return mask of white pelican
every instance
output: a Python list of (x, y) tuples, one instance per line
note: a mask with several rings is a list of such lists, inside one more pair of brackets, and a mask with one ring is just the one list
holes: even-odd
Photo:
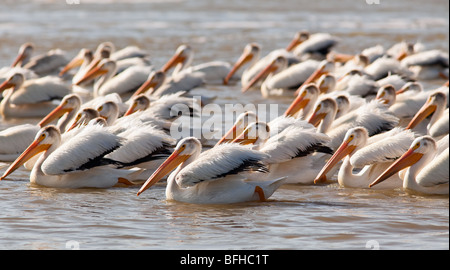
[(139, 95), (135, 97), (130, 98), (129, 102), (129, 106), (124, 116), (130, 115), (138, 111), (143, 111), (140, 115), (141, 119), (145, 116), (158, 118), (168, 120), (174, 120), (182, 114), (192, 116), (196, 113), (196, 108), (195, 104), (199, 102), (193, 98), (183, 96), (183, 92), (177, 92), (179, 93), (165, 95), (156, 100), (146, 95)]
[(44, 54), (31, 57), (35, 46), (31, 43), (25, 43), (20, 47), (19, 52), (17, 56), (12, 65), (12, 67), (22, 67), (26, 69), (30, 69), (40, 76), (52, 74), (59, 72), (59, 69), (65, 66), (68, 62), (66, 57), (66, 53), (59, 49), (51, 50)]
[[(251, 79), (248, 78), (253, 77), (256, 73), (252, 76), (250, 71), (253, 66), (257, 63), (260, 57), (261, 49), (260, 45), (256, 43), (248, 43), (244, 48), (243, 52), (239, 58), (235, 63), (230, 71), (225, 78), (223, 82), (226, 86), (234, 75), (240, 70), (242, 74), (239, 76), (241, 79), (242, 85), (246, 85)], [(244, 66), (248, 66), (242, 71), (241, 71)]]
[(318, 87), (314, 84), (302, 85), (299, 89), (299, 92), (296, 98), (292, 102), (286, 111), (285, 110), (284, 116), (289, 117), (306, 118), (311, 112), (318, 97), (320, 93)]
[[(383, 104), (378, 100), (373, 100), (362, 105), (356, 109), (348, 112), (333, 121), (329, 127), (322, 125), (324, 130), (326, 130), (326, 134), (331, 138), (330, 147), (336, 150), (341, 143), (347, 131), (354, 127), (361, 126), (367, 129), (369, 136), (371, 136), (391, 130), (398, 125), (399, 119), (390, 112), (385, 104)], [(308, 119), (312, 122), (317, 120)]]
[(80, 97), (74, 94), (72, 94), (63, 98), (63, 99), (59, 105), (36, 125), (28, 124), (13, 126), (0, 132), (0, 161), (14, 161), (27, 147), (33, 140), (38, 131), (43, 127), (49, 124), (56, 119), (59, 118), (58, 122), (56, 125), (60, 130), (64, 130), (74, 116), (74, 115), (79, 108), (81, 103)]
[[(292, 52), (297, 46), (301, 44), (309, 38), (310, 34), (308, 31), (300, 31), (295, 34), (294, 37), (286, 48), (273, 50), (264, 57), (260, 58), (261, 50), (261, 46), (256, 43), (251, 43), (246, 45), (242, 54), (236, 62), (224, 82), (226, 85), (231, 77), (245, 66), (247, 65), (247, 68), (243, 71), (241, 76), (235, 76), (241, 78), (241, 85), (244, 87), (250, 84), (254, 77), (260, 73), (266, 66), (273, 62), (276, 58), (281, 56), (287, 58), (287, 66), (301, 62)], [(259, 86), (259, 84), (255, 82), (255, 86)]]
[(181, 92), (186, 93), (193, 89), (201, 86), (205, 84), (204, 78), (202, 74), (197, 72), (181, 72), (183, 73), (178, 73), (164, 80), (163, 83), (158, 83), (161, 79), (159, 73), (154, 73), (158, 77), (151, 78), (144, 83), (137, 91), (145, 90), (147, 88), (153, 88), (150, 92), (152, 97), (158, 98), (166, 95), (175, 94)]
[(243, 132), (250, 123), (257, 122), (258, 118), (256, 113), (252, 111), (248, 111), (241, 113), (236, 119), (233, 125), (232, 126), (223, 136), (217, 143), (216, 145), (218, 145), (224, 143), (230, 142), (233, 140)]
[(94, 97), (107, 95), (113, 93), (117, 93), (122, 95), (134, 92), (146, 81), (149, 75), (152, 70), (152, 66), (133, 66), (120, 73), (115, 76), (117, 68), (117, 64), (114, 60), (104, 59), (95, 67), (89, 71), (74, 84), (79, 85), (86, 81), (99, 77), (94, 84)]
[(261, 122), (257, 122), (249, 125), (240, 136), (233, 140), (233, 143), (248, 144), (252, 144), (257, 147), (260, 152), (270, 155), (265, 161), (269, 167), (269, 173), (266, 178), (272, 179), (286, 176), (285, 183), (296, 184), (312, 184), (316, 175), (317, 175), (324, 164), (324, 159), (323, 155), (314, 155), (321, 153), (332, 154), (332, 150), (326, 146), (331, 138), (322, 133), (318, 133), (314, 127), (305, 128), (305, 125), (294, 123), (273, 135), (270, 135), (270, 128), (268, 124)]
[(403, 189), (413, 191), (425, 194), (449, 194), (449, 150), (448, 146), (443, 152), (436, 154), (437, 146), (435, 141), (428, 135), (415, 139), (408, 150), (397, 160), (371, 183), (368, 187), (373, 187), (378, 185), (392, 176), (397, 174), (399, 171), (408, 167), (403, 177)]
[(103, 118), (105, 120), (106, 124), (108, 124), (106, 119), (105, 118), (105, 117), (100, 116), (100, 114), (97, 109), (89, 108), (82, 108), (77, 112), (75, 117), (72, 120), (66, 131), (66, 133), (62, 134), (63, 138), (67, 137), (71, 137), (77, 133), (72, 132), (68, 132), (73, 130), (78, 127), (79, 129), (77, 130), (81, 130), (81, 127), (83, 127), (87, 125), (92, 119), (99, 117)]
[(316, 104), (313, 113), (309, 117), (308, 122), (317, 128), (318, 133), (326, 133), (335, 119), (338, 111), (338, 104), (335, 99), (330, 97), (326, 97), (320, 99)]
[(149, 75), (147, 79), (133, 94), (130, 98), (130, 99), (139, 95), (149, 93), (147, 94), (152, 95), (154, 91), (160, 87), (165, 81), (166, 77), (165, 73), (163, 71), (157, 70), (159, 71), (152, 71)]
[(203, 80), (207, 84), (222, 84), (225, 78), (231, 69), (231, 64), (227, 62), (221, 61), (213, 61), (192, 66), (190, 65), (193, 61), (194, 53), (191, 47), (183, 44), (178, 47), (174, 55), (166, 63), (161, 69), (162, 71), (166, 73), (172, 68), (175, 68), (171, 76), (179, 78), (188, 74), (195, 74)]
[[(447, 96), (443, 93), (439, 91), (429, 93), (428, 99), (417, 112), (410, 122), (406, 128), (415, 130), (423, 135), (427, 135), (432, 126), (442, 117), (446, 108)], [(431, 115), (428, 122), (426, 127), (422, 124), (422, 128), (418, 125), (430, 116)]]
[(56, 77), (44, 77), (37, 79), (25, 81), (24, 76), (20, 73), (16, 73), (6, 80), (0, 85), (0, 92), (9, 89), (0, 104), (0, 114), (5, 118), (22, 118), (43, 117), (56, 107), (51, 101), (54, 99), (61, 99), (68, 94), (71, 93), (71, 89), (62, 83), (60, 79)]
[(427, 51), (419, 52), (405, 57), (401, 62), (401, 65), (406, 67), (414, 73), (413, 78), (421, 80), (426, 80), (442, 78), (448, 80), (449, 78), (449, 57), (448, 53), (443, 52), (440, 50), (429, 50)]
[(59, 76), (61, 77), (69, 71), (74, 68), (79, 67), (77, 73), (73, 75), (72, 82), (74, 83), (82, 76), (87, 72), (89, 65), (92, 61), (94, 56), (91, 50), (84, 48), (79, 51), (79, 52), (67, 65), (63, 67), (63, 69), (59, 72)]
[(339, 78), (336, 84), (335, 89), (337, 91), (345, 91), (352, 95), (357, 95), (363, 97), (365, 97), (373, 93), (378, 89), (378, 85), (376, 81), (372, 79), (363, 72), (359, 70), (351, 70)]
[(266, 173), (267, 169), (263, 162), (267, 155), (237, 144), (221, 144), (208, 151), (201, 153), (202, 146), (199, 140), (193, 137), (189, 137), (179, 141), (174, 151), (161, 165), (143, 185), (136, 195), (139, 195), (158, 181), (178, 166), (176, 170), (168, 176), (166, 190), (166, 199), (189, 203), (204, 204), (223, 204), (253, 201), (263, 201), (270, 197), (283, 182), (283, 178), (279, 179), (260, 181), (256, 180), (261, 173)]
[(0, 179), (3, 179), (12, 173), (24, 163), (35, 155), (44, 151), (35, 164), (30, 175), (30, 182), (47, 187), (62, 188), (106, 188), (111, 187), (119, 183), (131, 183), (128, 179), (134, 171), (126, 170), (121, 170), (106, 166), (111, 162), (103, 157), (120, 146), (120, 137), (110, 133), (106, 133), (104, 127), (92, 125), (93, 126), (87, 126), (76, 136), (61, 144), (61, 135), (58, 129), (54, 126), (48, 126), (41, 129), (37, 134), (34, 141), (30, 145), (9, 167)]
[(128, 46), (119, 50), (117, 50), (115, 44), (109, 41), (107, 41), (100, 44), (99, 44), (96, 50), (95, 55), (97, 56), (103, 53), (106, 47), (106, 49), (109, 53), (108, 57), (109, 57), (113, 60), (119, 61), (120, 60), (132, 58), (148, 58), (150, 54), (146, 51), (136, 46)]
[(299, 57), (303, 61), (309, 59), (324, 60), (333, 47), (336, 46), (339, 40), (338, 38), (327, 33), (317, 33), (309, 35), (311, 36), (303, 42), (295, 47), (293, 54)]
[(136, 167), (147, 170), (147, 175), (140, 174), (140, 179), (147, 179), (162, 162), (166, 158), (170, 155), (172, 150), (176, 143), (176, 140), (150, 123), (144, 123), (137, 121), (132, 121), (128, 126), (120, 128), (121, 127), (112, 126), (112, 131), (122, 138), (121, 146), (109, 154), (104, 157), (113, 160), (117, 163), (116, 167), (130, 169)]
[(384, 56), (379, 58), (372, 63), (366, 66), (364, 70), (365, 74), (369, 75), (371, 79), (375, 80), (379, 80), (388, 76), (388, 75), (395, 74), (401, 75), (403, 77), (409, 78), (413, 77), (413, 72), (407, 68), (401, 65), (401, 63), (396, 59)]
[(298, 94), (300, 86), (309, 84), (317, 79), (322, 75), (334, 71), (334, 63), (324, 60), (322, 63), (314, 60), (310, 60), (289, 66), (287, 66), (288, 62), (285, 56), (279, 56), (268, 65), (247, 84), (243, 87), (242, 91), (245, 92), (255, 85), (259, 80), (264, 79), (264, 81), (261, 86), (261, 92), (264, 97), (275, 96), (290, 96)]
[(110, 125), (114, 124), (119, 117), (120, 115), (120, 110), (119, 106), (116, 102), (112, 101), (105, 101), (105, 102), (98, 105), (95, 109), (99, 112), (101, 118), (102, 116), (106, 121), (108, 125)]
[[(341, 186), (348, 187), (367, 188), (370, 183), (396, 159), (405, 151), (414, 139), (414, 134), (409, 130), (404, 130), (400, 128), (395, 128), (390, 131), (370, 137), (366, 129), (362, 127), (356, 127), (348, 130), (341, 145), (316, 177), (314, 183), (326, 182), (327, 178), (327, 173), (341, 160), (345, 157), (338, 174), (338, 182)], [(390, 189), (400, 187), (402, 182), (400, 178), (396, 177), (393, 181), (386, 182), (386, 184), (378, 187), (384, 189)], [(354, 168), (362, 169), (358, 172), (354, 174)]]

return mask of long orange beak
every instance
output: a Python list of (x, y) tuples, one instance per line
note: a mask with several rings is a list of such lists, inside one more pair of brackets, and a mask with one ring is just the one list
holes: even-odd
[(233, 140), (232, 139), (232, 143), (236, 143), (244, 145), (253, 144), (258, 140), (258, 136), (249, 136), (249, 130), (247, 127), (240, 135)]
[(135, 112), (136, 112), (137, 103), (135, 100), (135, 103), (134, 101), (132, 105), (131, 105), (123, 116), (127, 116), (133, 114)]
[(83, 58), (77, 56), (77, 57), (74, 58), (60, 71), (59, 76), (63, 76), (65, 73), (74, 68), (81, 66), (84, 60)]
[[(326, 65), (321, 65), (319, 68), (314, 71), (302, 85), (306, 85), (312, 82), (313, 82), (318, 79), (321, 75), (326, 74), (328, 73), (323, 71), (325, 70), (325, 67)], [(294, 95), (298, 95), (300, 91), (300, 86), (295, 93)]]
[(408, 54), (406, 50), (402, 49), (400, 53), (397, 55), (396, 59), (399, 61), (403, 60), (407, 55), (408, 57)]
[(243, 87), (242, 91), (243, 93), (247, 91), (254, 85), (259, 81), (265, 78), (271, 73), (275, 71), (276, 71), (277, 67), (276, 68), (275, 61), (277, 60), (274, 60), (255, 76), (247, 85)]
[(27, 161), (37, 154), (43, 151), (45, 151), (49, 149), (51, 145), (49, 144), (40, 144), (41, 142), (44, 138), (43, 137), (39, 137), (31, 143), (27, 149), (14, 161), (6, 171), (0, 178), (0, 180), (4, 179), (9, 175), (19, 168), (21, 166)]
[(253, 59), (254, 55), (250, 52), (244, 52), (237, 61), (232, 68), (225, 78), (223, 82), (224, 85), (227, 85), (230, 79), (236, 72), (238, 70), (244, 65)]
[(320, 122), (324, 119), (327, 114), (325, 113), (318, 113), (317, 114), (318, 110), (317, 108), (315, 111), (310, 117), (308, 121), (308, 122), (316, 127), (318, 126)]
[(310, 100), (309, 98), (305, 98), (306, 94), (306, 91), (304, 91), (296, 97), (296, 98), (291, 104), (284, 114), (287, 117), (294, 117), (299, 111), (307, 106)]
[(315, 180), (314, 181), (315, 184), (322, 182), (326, 182), (327, 178), (326, 179), (326, 174), (341, 160), (346, 156), (353, 152), (356, 147), (355, 145), (349, 145), (350, 139), (346, 140), (348, 141), (344, 141), (338, 149), (328, 161), (319, 173)]
[(434, 113), (437, 107), (436, 105), (430, 104), (431, 100), (432, 99), (428, 99), (427, 101), (422, 107), (416, 114), (410, 122), (406, 128), (407, 129), (412, 129), (415, 127), (426, 118), (433, 113)]
[(150, 94), (152, 94), (156, 89), (158, 85), (158, 83), (155, 78), (154, 76), (148, 80), (141, 85), (138, 90), (136, 90), (134, 94), (130, 97), (132, 98), (144, 93), (145, 93), (150, 90)]
[(183, 63), (186, 59), (182, 54), (181, 50), (180, 52), (173, 55), (171, 59), (163, 66), (161, 70), (166, 73), (169, 70), (175, 66), (180, 63)]
[(230, 128), (226, 134), (216, 143), (216, 145), (220, 145), (220, 144), (233, 141), (237, 136), (237, 126), (235, 123), (232, 128)]
[(75, 81), (74, 85), (79, 85), (82, 83), (90, 80), (100, 76), (108, 72), (107, 70), (102, 68), (101, 66), (96, 66), (98, 67), (95, 67), (88, 72), (81, 78), (76, 82)]
[(60, 104), (39, 122), (38, 124), (41, 128), (49, 124), (56, 119), (60, 118), (62, 116), (66, 113), (72, 112), (73, 108), (64, 108), (66, 107), (62, 104)]
[(20, 54), (16, 57), (16, 58), (11, 66), (11, 67), (15, 67), (21, 62), (25, 59), (26, 55), (24, 52)]
[(334, 53), (332, 56), (332, 58), (334, 62), (345, 63), (351, 60), (355, 57), (355, 55), (339, 53)]
[(137, 195), (138, 196), (147, 189), (154, 185), (155, 184), (179, 165), (185, 161), (191, 156), (189, 155), (181, 155), (182, 149), (181, 151), (180, 149), (173, 152), (158, 168), (149, 178), (143, 185), (138, 192)]
[(406, 152), (396, 161), (388, 168), (374, 181), (369, 185), (369, 187), (373, 187), (375, 185), (380, 183), (397, 173), (401, 170), (414, 164), (420, 160), (422, 158), (423, 154), (414, 152), (415, 148), (414, 146), (413, 148), (411, 148)]
[(7, 89), (14, 87), (15, 87), (15, 84), (11, 83), (10, 80), (5, 80), (0, 86), (0, 93)]

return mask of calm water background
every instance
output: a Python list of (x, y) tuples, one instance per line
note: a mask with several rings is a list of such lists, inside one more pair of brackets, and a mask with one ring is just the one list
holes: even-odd
[[(20, 170), (12, 175), (14, 179), (0, 182), (0, 249), (66, 249), (66, 244), (75, 243), (82, 249), (366, 249), (366, 243), (377, 243), (380, 249), (449, 249), (449, 196), (425, 196), (408, 194), (400, 190), (386, 191), (341, 188), (334, 184), (326, 186), (306, 186), (292, 185), (280, 188), (266, 203), (250, 203), (222, 206), (204, 206), (165, 201), (164, 182), (136, 197), (137, 188), (61, 190), (30, 185), (27, 171)], [(312, 32), (330, 32), (342, 38), (337, 50), (348, 53), (356, 53), (371, 45), (381, 44), (387, 47), (402, 40), (423, 42), (427, 47), (448, 50), (449, 1), (434, 1), (380, 0), (380, 4), (368, 5), (365, 0), (321, 1), (284, 0), (274, 1), (249, 0), (245, 1), (185, 0), (126, 1), (80, 0), (80, 4), (62, 0), (19, 1), (3, 0), (0, 5), (0, 66), (9, 65), (13, 60), (21, 43), (33, 41), (39, 53), (59, 46), (73, 56), (83, 47), (94, 48), (102, 41), (111, 40), (119, 48), (132, 44), (149, 51), (153, 65), (160, 67), (181, 43), (189, 43), (195, 50), (195, 64), (212, 60), (236, 61), (246, 43), (257, 41), (262, 45), (263, 53), (286, 46), (296, 31), (307, 29)], [(199, 90), (195, 93), (218, 95), (218, 104), (235, 103), (279, 103), (280, 112), (288, 106), (291, 99), (263, 100), (257, 91), (242, 95), (238, 86), (214, 86)], [(0, 120), (0, 130), (23, 121), (5, 123)], [(426, 82), (426, 87), (436, 87), (440, 82)], [(9, 164), (0, 163), (0, 173), (4, 172)]]

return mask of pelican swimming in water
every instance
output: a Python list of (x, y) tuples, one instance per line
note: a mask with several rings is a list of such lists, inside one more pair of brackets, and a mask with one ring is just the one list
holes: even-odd
[(4, 96), (0, 103), (0, 114), (5, 118), (23, 118), (44, 117), (57, 106), (51, 102), (55, 99), (61, 99), (65, 96), (71, 93), (71, 89), (64, 84), (59, 78), (46, 76), (38, 79), (26, 80), (23, 74), (19, 73), (15, 73), (0, 85), (0, 93), (4, 91), (8, 91)]
[(81, 98), (75, 94), (70, 94), (63, 98), (58, 106), (38, 123), (37, 125), (25, 124), (13, 126), (4, 130), (0, 131), (0, 161), (14, 161), (27, 147), (33, 140), (38, 131), (43, 127), (58, 119), (56, 126), (61, 130), (65, 130), (67, 126), (76, 113), (80, 106), (81, 102)]
[(94, 68), (89, 71), (74, 84), (79, 85), (86, 81), (98, 78), (94, 84), (94, 91), (93, 93), (94, 97), (107, 95), (113, 93), (124, 95), (136, 91), (147, 79), (152, 70), (152, 66), (133, 66), (128, 68), (124, 71), (116, 75), (117, 66), (116, 61), (108, 59), (104, 59)]
[(106, 188), (111, 187), (119, 183), (131, 183), (128, 179), (134, 171), (126, 170), (122, 170), (107, 166), (111, 161), (103, 157), (120, 146), (120, 137), (110, 133), (105, 132), (104, 127), (94, 125), (85, 127), (81, 132), (62, 144), (60, 131), (54, 126), (48, 126), (41, 129), (36, 135), (35, 139), (29, 146), (10, 166), (0, 178), (2, 180), (8, 176), (27, 161), (39, 153), (44, 152), (39, 158), (34, 165), (30, 175), (30, 182), (42, 186), (58, 188)]
[(449, 150), (448, 146), (440, 153), (437, 152), (437, 145), (434, 139), (427, 135), (415, 139), (408, 150), (397, 160), (371, 183), (369, 187), (375, 187), (383, 182), (407, 167), (407, 169), (403, 177), (403, 184), (402, 186), (405, 190), (418, 192), (424, 194), (449, 194)]
[[(413, 132), (399, 128), (395, 128), (390, 131), (370, 137), (366, 129), (362, 127), (356, 127), (348, 130), (340, 146), (333, 155), (323, 167), (319, 174), (315, 178), (314, 183), (319, 183), (327, 181), (327, 173), (343, 159), (345, 160), (340, 166), (337, 179), (339, 184), (344, 187), (348, 187), (367, 188), (370, 183), (396, 159), (406, 150), (415, 137)], [(381, 185), (377, 188), (386, 189), (393, 189), (401, 186), (401, 178), (397, 178), (388, 182), (384, 185)], [(362, 169), (355, 174), (354, 168)]]
[(281, 177), (286, 177), (285, 183), (290, 184), (312, 184), (316, 175), (324, 164), (324, 158), (322, 154), (332, 154), (332, 149), (326, 146), (330, 139), (326, 134), (318, 133), (313, 126), (306, 126), (299, 122), (295, 122), (277, 133), (271, 134), (269, 125), (263, 122), (256, 122), (249, 125), (232, 143), (249, 144), (256, 148), (263, 153), (268, 154), (270, 157), (265, 161), (269, 167), (269, 173), (266, 177), (270, 179)]
[(59, 49), (54, 49), (47, 52), (47, 53), (35, 56), (32, 56), (34, 49), (34, 45), (31, 43), (25, 43), (20, 47), (19, 52), (17, 56), (12, 65), (12, 67), (22, 67), (31, 70), (40, 76), (55, 74), (68, 63), (66, 53)]
[(269, 198), (283, 182), (283, 178), (263, 181), (257, 180), (259, 175), (268, 171), (263, 162), (268, 156), (258, 151), (251, 150), (244, 146), (236, 144), (221, 144), (208, 151), (201, 153), (202, 146), (199, 140), (192, 137), (188, 137), (179, 141), (173, 153), (161, 165), (144, 184), (138, 192), (139, 195), (157, 182), (163, 177), (175, 169), (168, 177), (166, 189), (166, 199), (189, 203), (204, 204), (225, 204), (252, 201), (263, 201)]

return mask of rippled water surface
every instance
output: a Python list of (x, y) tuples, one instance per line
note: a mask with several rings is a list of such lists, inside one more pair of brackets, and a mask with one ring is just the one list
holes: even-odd
[[(136, 197), (137, 187), (125, 188), (68, 190), (38, 187), (30, 184), (27, 171), (21, 169), (13, 174), (11, 180), (0, 181), (0, 249), (64, 249), (75, 243), (82, 249), (366, 249), (366, 244), (376, 243), (380, 249), (449, 249), (449, 196), (427, 196), (408, 194), (401, 190), (383, 191), (341, 188), (334, 184), (323, 186), (309, 186), (291, 185), (282, 187), (266, 202), (220, 206), (214, 205), (195, 205), (165, 201), (164, 182)], [(381, 44), (387, 47), (402, 40), (423, 42), (427, 47), (448, 50), (449, 1), (382, 1), (377, 5), (370, 5), (364, 0), (326, 1), (304, 1), (294, 0), (264, 1), (258, 0), (236, 1), (193, 0), (149, 1), (79, 0), (79, 4), (64, 0), (6, 1), (0, 3), (0, 66), (9, 65), (15, 57), (19, 47), (23, 42), (32, 41), (40, 53), (58, 46), (74, 56), (81, 47), (95, 48), (102, 41), (111, 40), (119, 48), (133, 44), (149, 51), (153, 65), (161, 66), (181, 43), (189, 43), (195, 50), (195, 63), (213, 60), (236, 61), (246, 43), (256, 41), (262, 45), (263, 53), (286, 46), (296, 31), (304, 29), (314, 32), (330, 32), (342, 38), (337, 51), (356, 53), (371, 45)], [(242, 95), (238, 86), (215, 86), (196, 90), (197, 93), (218, 95), (217, 103), (278, 103), (282, 111), (289, 105), (291, 99), (263, 100), (257, 91)], [(0, 120), (0, 129), (17, 124)], [(0, 173), (4, 172), (9, 164), (0, 162)], [(426, 87), (436, 87), (440, 82), (427, 82)]]

